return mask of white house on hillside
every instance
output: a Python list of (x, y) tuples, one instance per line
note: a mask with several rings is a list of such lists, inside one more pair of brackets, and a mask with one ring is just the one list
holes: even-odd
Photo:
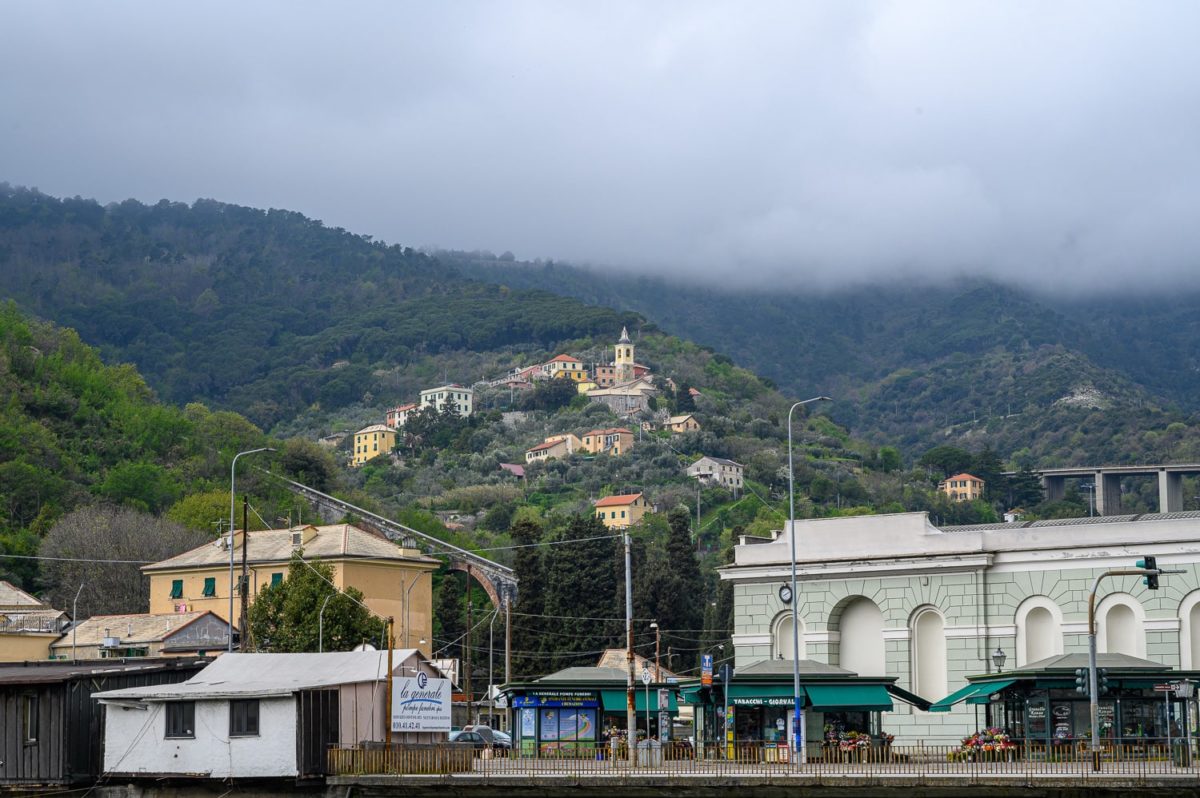
[(466, 417), (473, 415), (473, 389), (456, 384), (449, 384), (438, 387), (422, 390), (420, 394), (420, 408), (433, 407), (441, 411), (448, 403), (459, 416)]
[[(327, 749), (332, 745), (346, 746), (385, 739), (387, 651), (365, 651), (316, 654), (225, 654), (186, 682), (115, 690), (94, 694), (106, 707), (104, 733), (104, 772), (121, 776), (169, 776), (211, 778), (301, 778), (325, 775)], [(399, 685), (420, 680), (445, 693), (445, 732), (450, 728), (449, 685), (415, 648), (393, 651), (393, 672)], [(394, 733), (393, 741), (415, 743), (444, 739), (444, 732)]]

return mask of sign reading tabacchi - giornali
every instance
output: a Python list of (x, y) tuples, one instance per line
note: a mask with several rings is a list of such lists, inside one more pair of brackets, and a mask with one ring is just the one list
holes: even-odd
[(431, 678), (426, 673), (420, 673), (415, 677), (394, 677), (391, 713), (391, 728), (393, 732), (447, 732), (451, 730), (451, 685), (448, 679)]

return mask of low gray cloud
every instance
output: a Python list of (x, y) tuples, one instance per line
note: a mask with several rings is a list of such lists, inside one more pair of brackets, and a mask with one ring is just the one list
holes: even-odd
[(200, 197), (299, 210), (332, 224), (404, 244), (504, 251), (740, 283), (777, 281), (820, 286), (890, 276), (990, 275), (1077, 289), (1169, 286), (1192, 275), (1200, 250), (1200, 54), (1200, 5), (1186, 2), (1095, 2), (557, 3), (51, 3), (32, 0), (0, 5), (0, 179), (57, 194), (188, 201)]

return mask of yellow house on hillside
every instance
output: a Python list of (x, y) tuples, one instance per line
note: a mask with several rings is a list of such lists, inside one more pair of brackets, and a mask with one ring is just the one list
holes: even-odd
[(385, 455), (394, 449), (396, 441), (396, 430), (381, 424), (377, 424), (366, 427), (354, 434), (354, 448), (351, 460), (351, 465), (357, 467), (378, 456)]
[(593, 454), (608, 454), (614, 456), (618, 456), (628, 452), (634, 446), (634, 439), (632, 431), (626, 428), (593, 429), (582, 436), (582, 445), (585, 450)]
[[(432, 640), (432, 601), (431, 574), (441, 563), (413, 548), (404, 548), (378, 535), (348, 524), (251, 531), (247, 552), (248, 588), (251, 599), (267, 587), (285, 580), (293, 553), (299, 552), (306, 561), (319, 559), (333, 568), (333, 584), (340, 589), (355, 587), (364, 594), (364, 603), (376, 616), (395, 618), (398, 648), (413, 648), (421, 639)], [(141, 569), (150, 577), (150, 613), (211, 611), (228, 621), (230, 592), (228, 535), (217, 541)], [(236, 531), (233, 542), (233, 559), (240, 575), (244, 533)], [(240, 613), (240, 594), (234, 585), (235, 614)]]
[(968, 473), (963, 473), (950, 477), (938, 484), (938, 490), (944, 493), (953, 501), (959, 502), (972, 501), (983, 498), (985, 481)]
[(570, 355), (561, 354), (542, 365), (543, 373), (552, 378), (566, 377), (578, 382), (588, 381), (590, 376), (582, 361)]
[(649, 504), (642, 493), (606, 497), (596, 502), (595, 507), (596, 516), (610, 529), (623, 529), (638, 523), (649, 509)]
[(673, 434), (679, 434), (696, 431), (700, 430), (700, 424), (693, 414), (687, 414), (670, 417), (663, 426)]

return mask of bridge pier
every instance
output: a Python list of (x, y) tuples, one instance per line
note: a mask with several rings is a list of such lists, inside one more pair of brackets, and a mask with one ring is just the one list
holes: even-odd
[(1163, 513), (1170, 512), (1181, 512), (1183, 508), (1182, 481), (1182, 474), (1178, 472), (1168, 472), (1165, 468), (1158, 471), (1159, 512)]
[(1120, 485), (1121, 475), (1102, 471), (1096, 471), (1094, 477), (1094, 486), (1096, 505), (1096, 514), (1101, 516), (1121, 514), (1121, 494)]
[(1041, 480), (1046, 502), (1061, 501), (1065, 496), (1065, 484), (1066, 478), (1061, 476), (1057, 476), (1043, 475)]

